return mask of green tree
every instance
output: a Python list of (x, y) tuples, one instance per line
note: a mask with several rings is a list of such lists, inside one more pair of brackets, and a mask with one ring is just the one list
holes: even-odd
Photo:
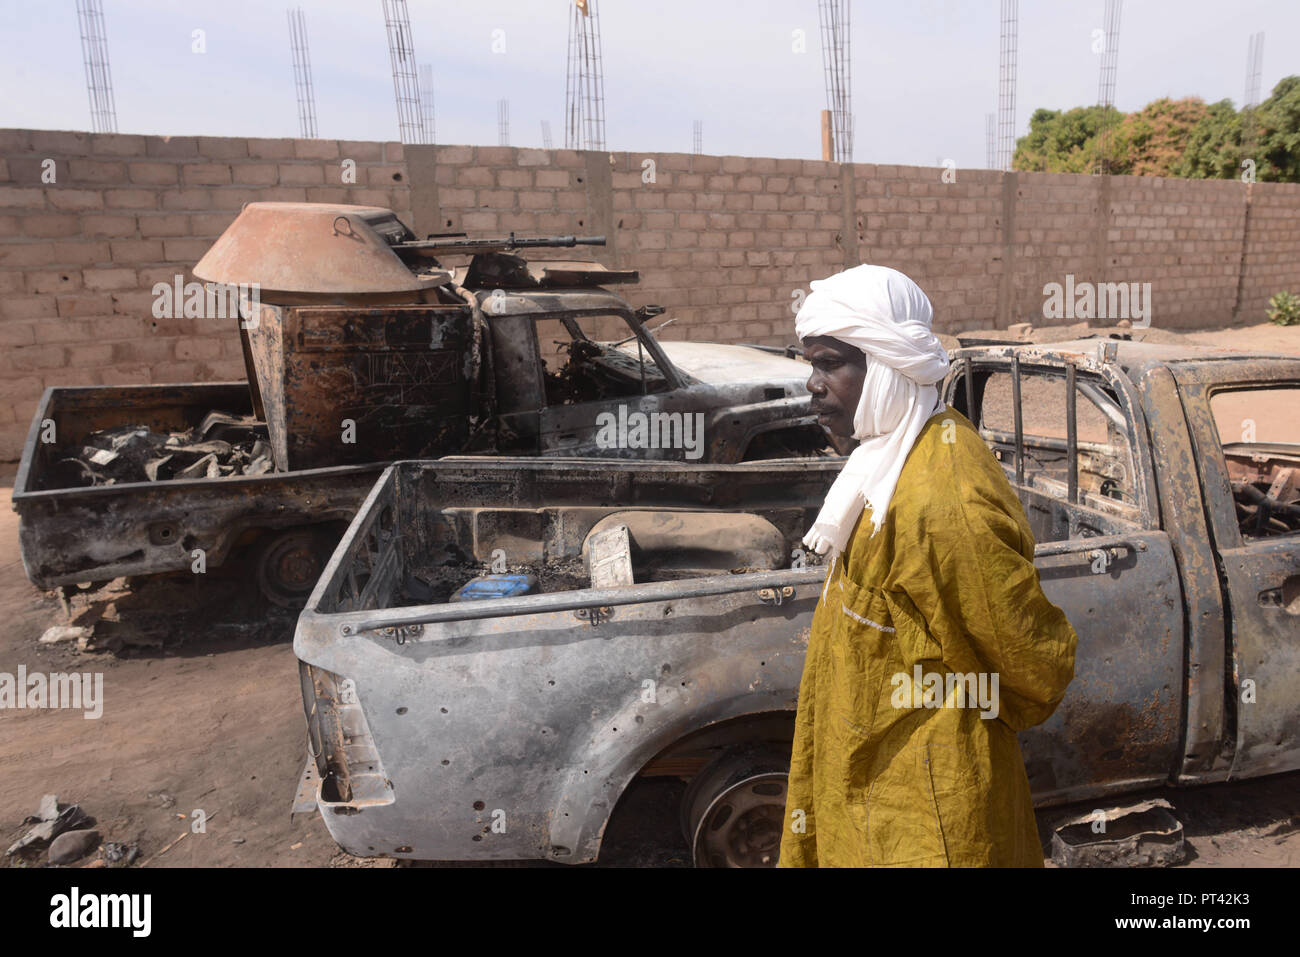
[[(1028, 135), (1018, 140), (1012, 163), (1013, 170), (1080, 173), (1091, 172), (1097, 161), (1097, 136), (1105, 113), (1101, 106), (1075, 107), (1065, 112), (1042, 109), (1036, 110), (1032, 116)], [(1113, 128), (1121, 114), (1111, 107), (1108, 116)]]
[(1243, 132), (1242, 115), (1235, 110), (1230, 100), (1223, 100), (1208, 106), (1199, 123), (1188, 134), (1181, 157), (1173, 166), (1173, 175), (1185, 178), (1235, 178), (1240, 172), (1242, 159), (1241, 144)]
[(1257, 178), (1263, 181), (1300, 182), (1300, 76), (1290, 76), (1281, 80), (1275, 87), (1271, 95), (1255, 112), (1258, 128), (1258, 141), (1261, 160), (1257, 161)]
[(1125, 115), (1114, 132), (1110, 166), (1112, 172), (1146, 176), (1176, 176), (1175, 168), (1182, 158), (1191, 133), (1198, 128), (1209, 109), (1200, 98), (1190, 97), (1177, 100), (1162, 98), (1149, 103), (1140, 111)]
[(1102, 146), (1102, 123), (1107, 123), (1106, 149), (1108, 170), (1116, 174), (1232, 179), (1242, 175), (1246, 160), (1254, 164), (1254, 175), (1259, 181), (1300, 182), (1300, 76), (1289, 76), (1280, 81), (1266, 100), (1253, 110), (1237, 111), (1229, 99), (1207, 105), (1197, 97), (1157, 99), (1131, 115), (1098, 106), (1078, 107), (1066, 111), (1039, 109), (1033, 113), (1028, 134), (1018, 140), (1012, 164), (1016, 170), (1085, 173), (1095, 170)]

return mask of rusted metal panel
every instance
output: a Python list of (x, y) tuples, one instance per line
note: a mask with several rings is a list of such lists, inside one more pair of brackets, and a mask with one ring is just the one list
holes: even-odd
[[(12, 505), (20, 517), (19, 538), (24, 565), (30, 580), (40, 587), (191, 569), (194, 549), (203, 548), (209, 566), (219, 565), (240, 535), (250, 528), (281, 528), (349, 519), (384, 467), (380, 464), (348, 466), (294, 473), (64, 488), (44, 487), (51, 462), (85, 434), (129, 420), (163, 432), (188, 428), (214, 408), (240, 413), (249, 411), (249, 392), (243, 383), (154, 386), (61, 388), (47, 390), (38, 411), (15, 485)], [(59, 442), (40, 442), (40, 422), (53, 422)]]
[(315, 762), (309, 759), (305, 764), (291, 810), (291, 819), (300, 814), (310, 814), (318, 809), (317, 801), (321, 780)]
[(536, 412), (545, 405), (545, 391), (541, 365), (538, 360), (538, 344), (535, 318), (525, 315), (495, 317), (492, 322), (491, 345), (493, 368), (496, 379), (496, 406), (500, 414)]
[(44, 587), (192, 569), (195, 549), (202, 549), (209, 567), (221, 564), (242, 533), (250, 529), (279, 529), (349, 519), (384, 466), (377, 464), (191, 481), (147, 482), (37, 493), (14, 500), (21, 518), (19, 539), (25, 570), (32, 583)]
[[(1231, 743), (1231, 777), (1247, 777), (1294, 769), (1300, 762), (1300, 616), (1300, 548), (1300, 537), (1293, 532), (1264, 538), (1244, 538), (1239, 527), (1233, 492), (1233, 478), (1209, 401), (1216, 391), (1240, 388), (1300, 388), (1300, 359), (1291, 358), (1225, 359), (1176, 365), (1172, 370), (1180, 388), (1202, 481), (1211, 534), (1231, 611), (1226, 671), (1226, 733)], [(1279, 446), (1267, 452), (1237, 442), (1233, 454), (1245, 458), (1260, 454), (1269, 461), (1300, 467), (1300, 448)]]
[(1206, 522), (1196, 458), (1174, 377), (1166, 366), (1158, 365), (1149, 369), (1136, 383), (1146, 415), (1146, 437), (1154, 463), (1162, 525), (1169, 533), (1181, 583), (1186, 637), (1184, 684), (1186, 701), (1184, 743), (1177, 780), (1186, 783), (1202, 783), (1225, 779), (1231, 762), (1223, 757), (1225, 722), (1224, 698), (1225, 608), (1214, 552)]
[(1125, 807), (1095, 810), (1057, 825), (1052, 835), (1052, 858), (1058, 867), (1163, 867), (1179, 863), (1186, 857), (1182, 823), (1173, 816), (1168, 800), (1156, 799)]
[(393, 242), (415, 238), (388, 208), (304, 203), (261, 202), (248, 204), (194, 267), (194, 275), (204, 281), (228, 284), (258, 284), (263, 302), (280, 293), (323, 295), (417, 292), (445, 284), (451, 277), (444, 269), (414, 273), (392, 249)]
[(262, 306), (260, 322), (248, 334), (278, 470), (283, 471), (457, 453), (465, 450), (472, 415), (478, 413), (481, 331), (468, 305), (424, 305), (402, 306)]
[[(1061, 704), (1048, 721), (1019, 735), (1036, 804), (1055, 804), (1164, 782), (1181, 755), (1183, 615), (1175, 564), (1166, 532), (1149, 528), (1128, 534), (1073, 540), (1066, 554), (1035, 558), (1046, 597), (1063, 610), (1079, 637), (1074, 677)], [(1099, 560), (1099, 553), (1125, 538), (1132, 544), (1121, 557)]]

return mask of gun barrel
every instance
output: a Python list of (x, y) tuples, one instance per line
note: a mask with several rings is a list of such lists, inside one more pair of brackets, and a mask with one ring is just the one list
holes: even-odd
[(606, 236), (587, 236), (517, 237), (512, 233), (509, 237), (498, 239), (479, 239), (475, 240), (451, 238), (409, 242), (399, 244), (399, 248), (408, 249), (458, 250), (477, 251), (503, 250), (521, 248), (560, 248), (580, 245), (591, 246), (606, 246)]

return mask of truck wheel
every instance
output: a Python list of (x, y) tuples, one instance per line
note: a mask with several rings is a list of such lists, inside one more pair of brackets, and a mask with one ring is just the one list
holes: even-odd
[(726, 751), (696, 775), (683, 798), (683, 820), (695, 867), (771, 868), (776, 865), (784, 823), (789, 758), (767, 750), (738, 749)]
[(256, 581), (261, 592), (271, 602), (284, 608), (302, 608), (320, 576), (337, 540), (331, 542), (320, 530), (312, 528), (298, 528), (267, 533), (257, 550), (255, 562)]

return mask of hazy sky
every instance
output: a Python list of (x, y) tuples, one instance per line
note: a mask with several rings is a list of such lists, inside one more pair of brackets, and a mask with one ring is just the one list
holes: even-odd
[[(820, 158), (819, 111), (826, 106), (816, 0), (601, 0), (608, 149), (690, 152), (693, 120), (702, 120), (705, 153)], [(119, 132), (295, 137), (299, 135), (285, 3), (258, 0), (103, 0)], [(985, 115), (996, 110), (999, 49), (999, 0), (860, 0), (852, 5), (852, 87), (856, 161), (928, 165), (950, 157), (961, 167), (985, 166)], [(512, 146), (541, 146), (541, 120), (549, 120), (555, 146), (562, 146), (568, 0), (408, 0), (418, 60), (434, 64), (437, 138), (442, 143), (497, 144), (497, 100), (509, 98)], [(1300, 1), (1281, 0), (1128, 0), (1123, 6), (1117, 77), (1117, 107), (1131, 111), (1160, 96), (1243, 100), (1249, 34), (1265, 31), (1262, 96), (1282, 77), (1300, 70), (1286, 55), (1300, 33)], [(349, 139), (399, 138), (381, 0), (305, 0), (320, 136)], [(85, 130), (90, 125), (75, 0), (0, 0), (0, 127)], [(1022, 136), (1035, 107), (1064, 108), (1096, 102), (1100, 59), (1092, 50), (1092, 31), (1101, 27), (1105, 0), (1021, 0), (1016, 131)], [(805, 30), (807, 52), (792, 52), (793, 30)], [(191, 52), (195, 29), (204, 30), (206, 53)], [(505, 53), (492, 53), (494, 30), (504, 30)]]

